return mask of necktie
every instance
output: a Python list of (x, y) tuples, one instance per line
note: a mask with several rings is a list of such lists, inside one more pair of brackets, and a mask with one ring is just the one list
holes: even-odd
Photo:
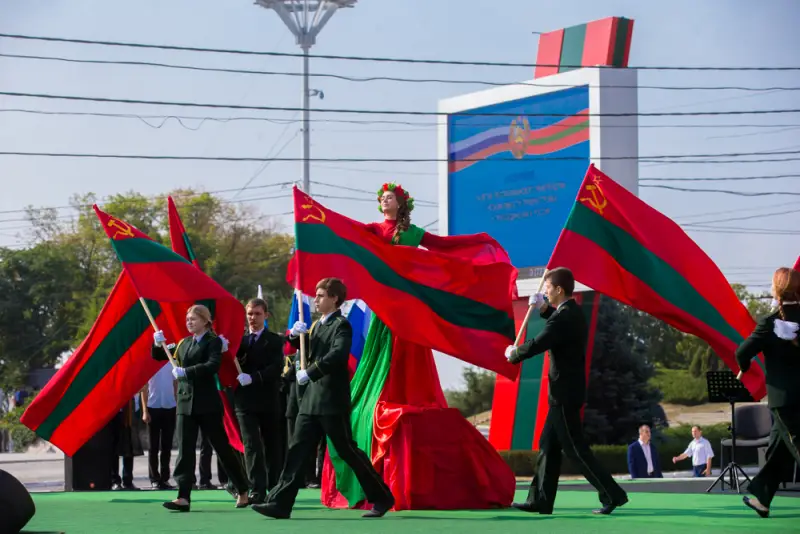
[(257, 335), (253, 333), (251, 333), (249, 337), (250, 338), (249, 340), (248, 347), (252, 347), (255, 343), (257, 338)]

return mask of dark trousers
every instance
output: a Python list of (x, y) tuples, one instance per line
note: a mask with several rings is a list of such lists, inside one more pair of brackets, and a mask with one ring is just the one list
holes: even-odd
[(600, 502), (604, 505), (614, 504), (619, 505), (627, 501), (627, 496), (624, 490), (617, 484), (608, 471), (601, 466), (592, 453), (583, 433), (580, 415), (580, 406), (551, 405), (540, 438), (540, 447), (535, 474), (528, 495), (527, 502), (531, 504), (541, 513), (552, 513), (556, 496), (562, 461), (562, 451), (581, 472), (588, 482), (598, 490)]
[(270, 413), (237, 413), (237, 418), (240, 426), (245, 453), (245, 463), (251, 489), (254, 495), (266, 496), (268, 489), (277, 485), (283, 466), (284, 460), (280, 437), (283, 432), (283, 419), (280, 414)]
[(297, 418), (285, 465), (277, 486), (270, 491), (267, 502), (275, 504), (278, 509), (288, 512), (292, 509), (299, 489), (304, 486), (304, 470), (310, 453), (316, 449), (323, 434), (327, 435), (340, 457), (353, 471), (365, 493), (368, 502), (374, 504), (392, 504), (394, 500), (390, 490), (381, 477), (375, 470), (366, 454), (358, 448), (352, 437), (350, 418), (346, 415), (306, 415), (300, 414)]
[(119, 467), (119, 463), (120, 457), (114, 456), (111, 465), (111, 480), (112, 484), (121, 484), (125, 486), (131, 486), (133, 482), (133, 456), (125, 456), (121, 457), (123, 466), (122, 471), (122, 475), (120, 478)]
[(693, 466), (693, 477), (697, 478), (701, 478), (705, 477), (704, 473), (706, 469), (706, 465), (695, 465), (697, 466)]
[(186, 415), (177, 415), (177, 431), (179, 447), (179, 451), (174, 474), (174, 478), (178, 485), (179, 498), (190, 499), (191, 490), (195, 480), (196, 446), (199, 431), (201, 430), (217, 454), (218, 459), (221, 463), (238, 493), (246, 493), (248, 489), (246, 477), (225, 432), (222, 419), (222, 413), (218, 414)]
[[(208, 438), (201, 429), (200, 434), (201, 443), (200, 448), (200, 456), (198, 465), (199, 477), (199, 483), (202, 485), (206, 484), (210, 485), (212, 477), (212, 464), (213, 448)], [(229, 479), (221, 462), (217, 456), (217, 473), (219, 482), (224, 485), (228, 483)], [(233, 452), (238, 454), (238, 450)]]
[(150, 422), (148, 426), (149, 438), (148, 460), (149, 464), (149, 476), (151, 483), (168, 483), (170, 476), (170, 461), (176, 422), (176, 408), (149, 408)]
[[(319, 470), (319, 478), (316, 473), (316, 469), (319, 463), (318, 460), (319, 453), (317, 447), (312, 447), (306, 462), (301, 471), (304, 475), (304, 484), (319, 483), (321, 478), (321, 466)], [(296, 426), (297, 416), (292, 417), (287, 417), (287, 423), (288, 433), (287, 444), (290, 444), (295, 431)], [(324, 432), (320, 440), (323, 443), (327, 443)], [(288, 447), (284, 460), (284, 463), (288, 457)], [(323, 460), (324, 458), (324, 450), (323, 452)]]
[(769, 507), (780, 483), (786, 480), (788, 474), (792, 472), (795, 462), (800, 463), (800, 453), (798, 449), (800, 437), (800, 407), (793, 406), (772, 409), (773, 421), (768, 447), (766, 453), (766, 462), (756, 476), (751, 480), (748, 489), (763, 505)]

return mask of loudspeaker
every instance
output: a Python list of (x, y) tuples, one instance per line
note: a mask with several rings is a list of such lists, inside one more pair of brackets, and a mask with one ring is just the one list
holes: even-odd
[(19, 533), (35, 514), (35, 505), (27, 489), (12, 475), (0, 469), (0, 534), (15, 534)]
[(111, 487), (111, 470), (112, 462), (118, 459), (114, 445), (114, 427), (109, 423), (102, 428), (71, 457), (65, 456), (64, 460), (65, 474), (65, 491), (109, 491)]

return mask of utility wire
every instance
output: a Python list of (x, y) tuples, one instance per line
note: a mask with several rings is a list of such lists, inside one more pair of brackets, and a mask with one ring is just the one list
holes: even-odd
[[(247, 69), (237, 69), (176, 64), (144, 61), (83, 59), (54, 56), (44, 56), (0, 53), (0, 57), (15, 59), (39, 60), (71, 63), (105, 65), (138, 66), (196, 71), (276, 76), (302, 77), (306, 74), (300, 72), (274, 71)], [(575, 85), (534, 82), (495, 82), (484, 80), (476, 80), (428, 78), (414, 78), (379, 76), (358, 77), (327, 73), (309, 72), (308, 77), (335, 79), (357, 83), (363, 83), (383, 81), (398, 83), (405, 83), (482, 85), (498, 87), (509, 86), (520, 86), (554, 88), (573, 88)], [(792, 86), (759, 87), (745, 86), (671, 86), (649, 85), (603, 85), (602, 89), (633, 89), (675, 91), (714, 91), (775, 92), (800, 91), (800, 87)], [(592, 88), (601, 87), (594, 85), (586, 85)]]
[(800, 174), (783, 174), (781, 175), (740, 176), (738, 177), (702, 177), (666, 178), (662, 177), (658, 178), (640, 178), (639, 182), (692, 182), (709, 181), (713, 182), (718, 181), (742, 181), (765, 180), (783, 179), (790, 178), (800, 178)]
[[(253, 116), (216, 117), (208, 116), (158, 115), (146, 115), (96, 112), (58, 111), (39, 110), (20, 108), (0, 108), (0, 112), (32, 114), (50, 116), (82, 116), (106, 118), (131, 119), (139, 120), (151, 128), (162, 129), (169, 120), (175, 120), (180, 126), (193, 131), (199, 130), (205, 122), (218, 122), (223, 123), (241, 121), (260, 121), (283, 125), (302, 122), (302, 119), (295, 119)], [(753, 134), (774, 133), (789, 130), (800, 129), (800, 124), (719, 124), (646, 124), (632, 125), (616, 124), (604, 125), (603, 128), (649, 128), (682, 129), (723, 128), (742, 129), (747, 128), (780, 129), (775, 132), (768, 132), (758, 131)], [(446, 122), (424, 122), (389, 120), (358, 120), (324, 119), (311, 117), (309, 122), (316, 123), (332, 123), (373, 126), (378, 125), (399, 125), (426, 128), (386, 130), (367, 130), (371, 132), (417, 131), (446, 125)], [(475, 128), (483, 126), (497, 126), (497, 123), (469, 123), (468, 128)], [(551, 124), (549, 127), (565, 129), (573, 127), (570, 125)], [(333, 131), (355, 133), (365, 130), (335, 130), (325, 129), (324, 131)], [(190, 121), (201, 121), (197, 127), (191, 127), (183, 122)], [(161, 120), (160, 124), (151, 124), (146, 120)]]
[[(170, 45), (163, 45), (114, 41), (108, 41), (0, 33), (0, 37), (13, 39), (50, 42), (150, 49), (246, 55), (303, 58), (305, 54), (295, 53), (272, 52), (229, 49), (219, 49)], [(565, 65), (526, 63), (448, 60), (411, 58), (397, 58), (370, 56), (356, 56), (308, 54), (309, 59), (322, 59), (355, 61), (401, 63), (445, 65), (508, 67), (523, 67), (527, 68), (542, 67), (554, 67), (576, 69), (586, 68), (607, 69), (613, 69), (617, 67), (601, 66)], [(628, 70), (664, 70), (687, 71), (800, 71), (800, 66), (747, 66), (743, 67), (725, 66), (628, 66)]]
[[(262, 106), (166, 101), (157, 101), (134, 99), (124, 99), (40, 93), (10, 92), (2, 91), (1, 96), (89, 102), (131, 104), (222, 109), (232, 109), (297, 112), (306, 110), (300, 107)], [(800, 113), (800, 109), (791, 108), (786, 109), (714, 111), (674, 112), (595, 113), (573, 114), (545, 113), (527, 113), (526, 117), (559, 117), (563, 118), (574, 117), (621, 117), (706, 116), (763, 115), (776, 115)], [(338, 109), (308, 108), (308, 112), (377, 115), (430, 116), (469, 117), (517, 117), (519, 113), (462, 112), (455, 113), (409, 110)]]
[(715, 189), (693, 189), (659, 185), (642, 185), (639, 187), (648, 188), (657, 188), (683, 192), (704, 193), (713, 193), (726, 194), (738, 196), (751, 197), (781, 195), (800, 196), (800, 191), (777, 191), (763, 192), (765, 191), (753, 192), (736, 191)]
[[(119, 154), (80, 153), (31, 152), (14, 151), (0, 151), (0, 156), (80, 158), (191, 161), (246, 162), (261, 162), (268, 161), (289, 162), (306, 161), (301, 157), (277, 157), (273, 158), (242, 156), (185, 156), (163, 155)], [(800, 151), (786, 151), (784, 152), (766, 152), (696, 155), (691, 154), (677, 155), (598, 157), (593, 159), (600, 161), (623, 160), (637, 160), (641, 162), (660, 162), (664, 164), (721, 164), (770, 163), (794, 161), (800, 161), (800, 157), (771, 159), (734, 160), (698, 159), (687, 162), (684, 158), (719, 157), (748, 157), (762, 154), (767, 155), (800, 154)], [(351, 158), (339, 157), (329, 158), (313, 157), (308, 160), (320, 162), (342, 162), (357, 163), (361, 162), (400, 163), (472, 162), (486, 161), (479, 158), (444, 159), (430, 158)], [(536, 159), (540, 161), (585, 161), (585, 157), (553, 156), (543, 156)], [(492, 161), (521, 161), (515, 158), (493, 158)], [(672, 189), (668, 186), (645, 185), (641, 187), (659, 187)], [(665, 158), (676, 158), (676, 161), (664, 161)]]

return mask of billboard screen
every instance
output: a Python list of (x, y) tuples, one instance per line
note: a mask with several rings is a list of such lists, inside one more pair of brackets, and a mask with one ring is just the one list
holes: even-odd
[(590, 161), (589, 85), (568, 88), (472, 109), (449, 115), (447, 127), (448, 167), (447, 215), (449, 236), (486, 232), (506, 248), (512, 262), (520, 271), (520, 279), (540, 276), (566, 220)]

